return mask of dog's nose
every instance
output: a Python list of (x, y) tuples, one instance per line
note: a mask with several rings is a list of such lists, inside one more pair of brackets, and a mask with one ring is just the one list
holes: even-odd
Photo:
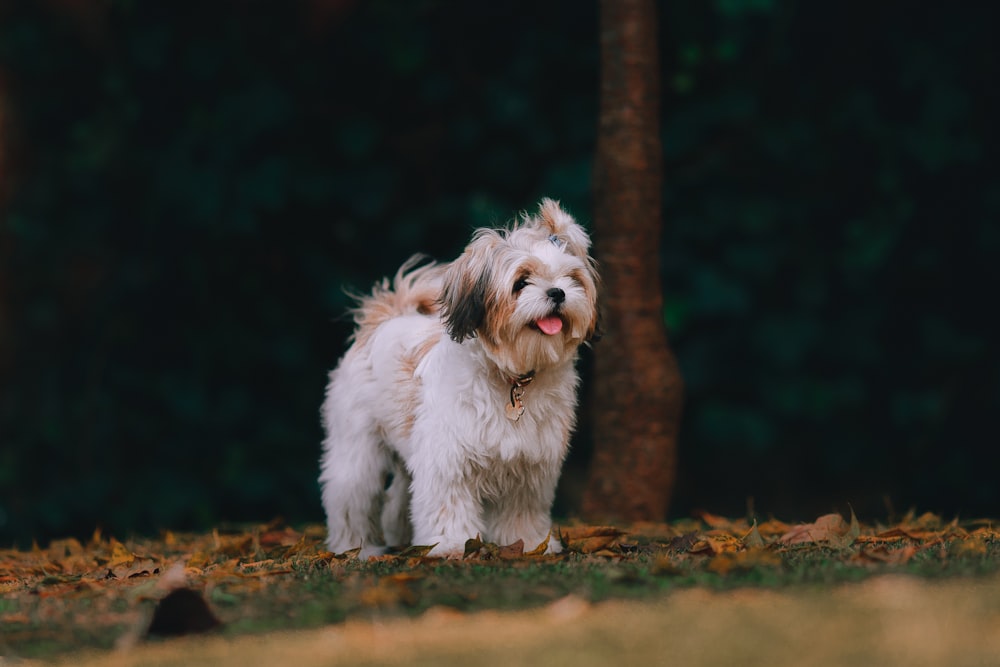
[(560, 304), (565, 300), (565, 293), (563, 289), (556, 287), (548, 289), (546, 293), (548, 297), (552, 299), (553, 303)]

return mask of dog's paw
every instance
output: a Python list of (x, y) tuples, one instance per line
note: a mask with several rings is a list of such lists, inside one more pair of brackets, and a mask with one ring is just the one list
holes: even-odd
[(361, 548), (359, 555), (359, 560), (367, 560), (370, 558), (382, 556), (388, 552), (388, 546), (368, 545)]

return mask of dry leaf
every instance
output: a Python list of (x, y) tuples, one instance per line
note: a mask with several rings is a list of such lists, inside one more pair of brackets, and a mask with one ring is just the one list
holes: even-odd
[(499, 558), (504, 559), (515, 559), (523, 557), (524, 553), (524, 543), (521, 538), (514, 543), (510, 545), (500, 547), (498, 553)]
[(468, 558), (474, 554), (478, 554), (480, 550), (484, 545), (479, 534), (475, 538), (471, 538), (466, 541), (465, 545), (463, 558)]
[(791, 525), (773, 518), (772, 518), (758, 525), (758, 530), (762, 537), (767, 538), (776, 538), (786, 533), (791, 529)]
[(435, 543), (431, 545), (413, 545), (408, 547), (398, 554), (398, 558), (415, 558), (426, 557), (429, 552), (437, 546)]
[(560, 529), (560, 538), (567, 549), (573, 552), (586, 554), (606, 549), (614, 545), (625, 533), (613, 527), (607, 526), (575, 526)]
[(810, 524), (802, 524), (795, 527), (780, 537), (778, 541), (783, 544), (789, 545), (824, 542), (830, 542), (836, 544), (843, 543), (850, 531), (850, 527), (839, 514), (828, 514), (820, 517)]
[(764, 547), (765, 543), (758, 529), (756, 519), (753, 523), (749, 532), (742, 538), (742, 542), (749, 548), (760, 548)]
[(546, 536), (544, 541), (530, 551), (525, 553), (524, 556), (529, 557), (536, 557), (544, 555), (548, 548), (549, 542), (552, 534)]
[(697, 511), (693, 514), (699, 518), (708, 526), (713, 529), (724, 530), (731, 530), (734, 525), (735, 521), (725, 517), (715, 515), (705, 511)]
[(714, 555), (739, 551), (744, 549), (744, 545), (740, 539), (734, 536), (725, 534), (712, 534), (703, 536), (690, 547), (689, 553), (703, 555)]
[(135, 561), (136, 557), (125, 545), (112, 538), (110, 542), (112, 549), (110, 560), (104, 565), (109, 568), (114, 568), (120, 566), (128, 567)]

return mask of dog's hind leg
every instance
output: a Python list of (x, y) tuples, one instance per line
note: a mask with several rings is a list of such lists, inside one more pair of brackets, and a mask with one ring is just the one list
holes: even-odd
[(321, 476), (322, 502), (327, 518), (328, 535), (327, 544), (332, 553), (341, 553), (359, 546), (367, 550), (381, 548), (384, 542), (380, 524), (380, 515), (382, 510), (386, 464), (381, 443), (370, 441), (360, 442), (356, 440), (348, 443), (338, 436), (330, 436), (324, 443), (325, 450), (321, 463)]
[(393, 457), (392, 472), (392, 478), (386, 490), (385, 502), (382, 511), (382, 524), (385, 541), (388, 546), (401, 546), (408, 545), (411, 540), (412, 530), (409, 519), (410, 477), (399, 457)]
[(323, 507), (326, 513), (328, 530), (328, 548), (336, 554), (361, 546), (366, 552), (376, 551), (384, 546), (380, 518), (384, 496), (386, 475), (390, 467), (390, 457), (374, 424), (362, 413), (352, 409), (352, 397), (333, 381), (322, 409), (326, 435), (324, 440), (319, 481), (321, 486)]

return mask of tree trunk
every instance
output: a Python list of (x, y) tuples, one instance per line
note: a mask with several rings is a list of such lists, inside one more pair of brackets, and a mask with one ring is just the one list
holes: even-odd
[(661, 214), (662, 158), (659, 119), (659, 72), (655, 0), (600, 0), (601, 79), (599, 129), (594, 175), (594, 215), (595, 251), (604, 283), (603, 306), (605, 335), (595, 351), (595, 369), (590, 403), (594, 450), (582, 511), (588, 519), (661, 520), (665, 517), (675, 480), (677, 437), (683, 400), (683, 383), (665, 332), (659, 265)]

